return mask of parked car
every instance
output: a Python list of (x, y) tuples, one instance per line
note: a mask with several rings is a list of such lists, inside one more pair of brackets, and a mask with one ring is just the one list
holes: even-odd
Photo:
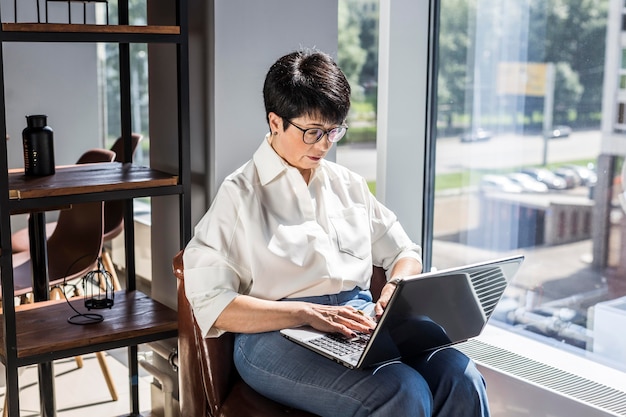
[(492, 133), (482, 128), (478, 128), (464, 133), (460, 136), (460, 142), (470, 142), (485, 141), (491, 139)]
[(507, 174), (507, 178), (511, 180), (514, 183), (520, 186), (525, 192), (542, 193), (548, 192), (548, 188), (546, 184), (539, 181), (527, 174), (519, 172), (515, 172), (513, 173)]
[(576, 170), (562, 166), (557, 168), (553, 171), (556, 175), (565, 179), (568, 189), (578, 187), (582, 182), (582, 181)]
[(586, 166), (579, 165), (569, 164), (564, 165), (563, 167), (569, 168), (577, 172), (581, 180), (581, 185), (588, 186), (593, 186), (597, 181), (597, 175), (594, 168), (594, 165), (590, 163)]
[(551, 138), (564, 138), (569, 137), (572, 131), (572, 130), (569, 126), (563, 125), (557, 125), (552, 128), (548, 133), (548, 137)]
[(510, 179), (502, 175), (489, 174), (482, 176), (480, 181), (479, 186), (481, 192), (498, 192), (515, 193), (519, 193), (523, 192), (523, 188), (519, 185), (514, 183)]
[(567, 187), (566, 181), (549, 170), (544, 168), (525, 168), (520, 171), (529, 175), (535, 179), (547, 185), (548, 189), (561, 190), (566, 189)]

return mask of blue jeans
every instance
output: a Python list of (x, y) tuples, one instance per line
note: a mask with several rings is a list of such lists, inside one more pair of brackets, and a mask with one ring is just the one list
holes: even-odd
[[(253, 334), (237, 334), (235, 338), (234, 362), (244, 381), (259, 393), (280, 403), (321, 416), (336, 417), (350, 416), (397, 417), (409, 416), (468, 417), (489, 417), (489, 412), (484, 380), (471, 360), (454, 348), (446, 348), (402, 362), (395, 362), (372, 369), (352, 370), (285, 339), (277, 331)], [(302, 298), (297, 300), (329, 305), (351, 305), (360, 309), (374, 308), (369, 291), (355, 290), (332, 295)]]

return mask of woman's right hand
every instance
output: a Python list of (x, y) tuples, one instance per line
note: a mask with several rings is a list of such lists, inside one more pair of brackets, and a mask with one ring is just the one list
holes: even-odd
[(279, 330), (284, 328), (308, 325), (318, 330), (331, 333), (339, 333), (348, 337), (354, 337), (356, 332), (367, 333), (372, 331), (376, 324), (374, 320), (351, 306), (331, 306), (298, 301), (276, 301), (264, 300), (245, 295), (239, 295), (224, 309), (215, 322), (214, 326), (218, 329), (231, 332), (242, 333), (254, 333)]
[(332, 306), (309, 303), (305, 303), (307, 308), (305, 310), (306, 318), (305, 323), (318, 330), (330, 333), (339, 333), (349, 338), (355, 337), (357, 332), (364, 333), (371, 333), (376, 325), (376, 322), (370, 317), (366, 315), (361, 311), (349, 306)]

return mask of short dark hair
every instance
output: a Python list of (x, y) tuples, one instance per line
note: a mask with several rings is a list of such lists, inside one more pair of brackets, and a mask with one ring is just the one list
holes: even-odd
[(351, 88), (343, 72), (331, 57), (325, 53), (313, 50), (302, 50), (290, 53), (278, 59), (270, 68), (266, 76), (263, 88), (263, 94), (267, 120), (267, 116), (271, 111), (284, 119), (291, 119), (306, 115), (326, 123), (339, 124), (343, 123), (347, 117), (350, 106), (350, 100)]

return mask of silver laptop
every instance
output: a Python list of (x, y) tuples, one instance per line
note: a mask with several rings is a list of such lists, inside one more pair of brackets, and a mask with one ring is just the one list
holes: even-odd
[(400, 281), (372, 335), (360, 335), (353, 339), (347, 339), (340, 335), (323, 333), (307, 326), (280, 330), (283, 336), (350, 368), (361, 369), (420, 354), (467, 340), (480, 334), (494, 310), (503, 293), (524, 260), (523, 254), (509, 257), (407, 277)]

